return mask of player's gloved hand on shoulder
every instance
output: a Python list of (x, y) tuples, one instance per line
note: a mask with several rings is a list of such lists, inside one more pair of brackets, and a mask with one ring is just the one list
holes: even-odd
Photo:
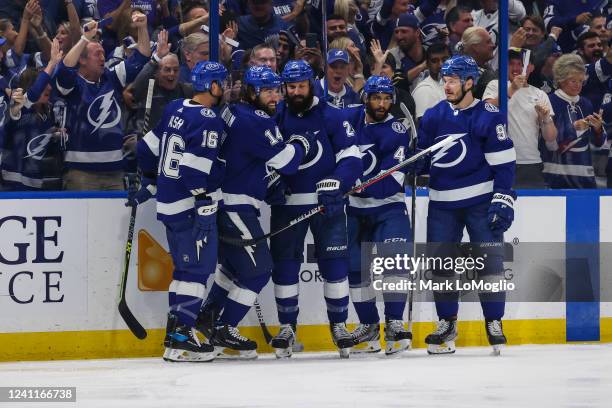
[(513, 206), (516, 199), (516, 193), (511, 190), (495, 190), (488, 212), (488, 221), (490, 229), (495, 232), (506, 232), (510, 227), (514, 219), (514, 211)]
[(268, 184), (267, 193), (265, 199), (266, 203), (271, 206), (276, 206), (285, 204), (286, 200), (285, 194), (287, 190), (286, 185), (278, 172), (275, 171), (271, 173), (270, 178)]
[(305, 159), (309, 152), (316, 142), (316, 136), (312, 131), (307, 131), (302, 134), (294, 134), (290, 136), (287, 142), (301, 146), (304, 152), (303, 160)]
[(147, 177), (142, 177), (140, 189), (137, 190), (133, 188), (134, 184), (131, 183), (128, 189), (128, 197), (127, 201), (125, 205), (130, 207), (137, 206), (145, 202), (156, 195), (157, 189), (156, 183), (156, 179)]
[(214, 237), (217, 233), (216, 219), (218, 206), (217, 202), (212, 200), (210, 197), (201, 195), (196, 197), (195, 206), (196, 211), (193, 229), (193, 235), (196, 241), (202, 241), (205, 245), (210, 237)]
[(328, 178), (320, 181), (316, 184), (318, 199), (318, 204), (324, 207), (322, 213), (327, 217), (332, 217), (344, 212), (344, 208), (346, 203), (346, 200), (341, 191), (341, 183), (338, 179)]

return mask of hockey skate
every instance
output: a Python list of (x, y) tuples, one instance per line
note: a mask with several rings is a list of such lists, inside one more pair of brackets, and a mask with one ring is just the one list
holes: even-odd
[(489, 320), (485, 322), (485, 326), (489, 343), (490, 343), (493, 348), (492, 356), (493, 355), (497, 356), (501, 354), (501, 350), (502, 346), (506, 344), (507, 340), (503, 332), (503, 328), (501, 320)]
[(400, 320), (386, 320), (385, 325), (385, 340), (386, 344), (385, 351), (385, 355), (390, 355), (405, 351), (405, 350), (409, 349), (412, 343), (412, 333), (408, 331), (404, 328), (404, 322)]
[(196, 329), (201, 333), (208, 339), (212, 338), (214, 327), (214, 323), (218, 318), (220, 314), (218, 310), (210, 307), (204, 306), (200, 311), (197, 317), (195, 324)]
[(350, 350), (354, 343), (353, 342), (351, 334), (347, 329), (345, 322), (339, 323), (330, 323), (330, 328), (334, 344), (338, 347), (339, 353), (341, 358), (349, 358)]
[(437, 329), (426, 337), (425, 342), (428, 346), (428, 354), (450, 354), (455, 352), (455, 341), (457, 337), (457, 320), (449, 320), (441, 319), (437, 324)]
[(283, 324), (280, 326), (279, 333), (271, 340), (270, 344), (275, 350), (275, 354), (277, 358), (288, 358), (292, 356), (293, 351), (296, 337), (295, 336), (296, 327), (292, 324)]
[(165, 351), (162, 358), (166, 361), (177, 362), (204, 362), (211, 361), (215, 358), (214, 347), (207, 344), (201, 344), (198, 339), (195, 333), (195, 329), (183, 324), (178, 323), (178, 319), (176, 315), (169, 313), (168, 318), (166, 336), (164, 341)]
[(227, 325), (215, 327), (212, 336), (209, 340), (209, 343), (214, 346), (215, 354), (218, 358), (251, 360), (257, 358), (257, 343), (241, 335), (237, 327)]
[(373, 324), (359, 324), (355, 330), (350, 334), (354, 345), (351, 349), (351, 354), (374, 353), (381, 351), (380, 336), (380, 328), (378, 323)]

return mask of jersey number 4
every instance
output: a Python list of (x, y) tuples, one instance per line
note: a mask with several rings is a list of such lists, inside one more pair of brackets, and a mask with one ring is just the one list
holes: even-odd
[(405, 150), (404, 146), (400, 146), (396, 151), (393, 156), (394, 158), (398, 160), (398, 162), (403, 162), (405, 159)]

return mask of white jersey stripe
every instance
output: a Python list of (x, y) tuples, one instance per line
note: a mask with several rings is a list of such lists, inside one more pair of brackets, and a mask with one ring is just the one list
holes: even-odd
[(287, 144), (283, 150), (282, 150), (273, 157), (267, 161), (266, 165), (267, 165), (275, 169), (281, 169), (287, 165), (293, 158), (295, 154), (295, 147), (291, 144)]
[(494, 182), (492, 180), (481, 183), (457, 189), (438, 191), (440, 190), (429, 189), (429, 198), (433, 201), (453, 202), (465, 200), (485, 194), (492, 193), (493, 191)]
[(184, 153), (180, 161), (180, 166), (186, 166), (195, 169), (208, 175), (210, 172), (213, 164), (211, 160), (207, 158), (197, 156), (191, 153)]
[(123, 153), (122, 150), (114, 150), (112, 151), (91, 152), (77, 151), (67, 151), (65, 157), (65, 161), (69, 162), (84, 163), (104, 163), (122, 161), (123, 157)]
[(516, 161), (516, 153), (514, 148), (508, 149), (496, 152), (485, 153), (485, 158), (489, 165), (493, 166), (496, 165), (508, 163)]

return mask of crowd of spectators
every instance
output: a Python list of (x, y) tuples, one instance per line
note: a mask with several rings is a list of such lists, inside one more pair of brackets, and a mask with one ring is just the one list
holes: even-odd
[[(607, 166), (609, 149), (605, 129), (612, 124), (611, 82), (612, 62), (607, 2), (591, 0), (571, 1), (555, 0), (529, 1), (509, 0), (510, 33), (498, 32), (498, 0), (326, 0), (326, 24), (322, 24), (322, 0), (220, 0), (219, 59), (232, 73), (224, 95), (227, 103), (239, 99), (242, 73), (248, 65), (267, 65), (279, 73), (289, 59), (305, 59), (316, 71), (315, 93), (340, 108), (362, 102), (361, 90), (369, 74), (391, 77), (397, 91), (392, 114), (399, 118), (410, 112), (417, 121), (425, 111), (446, 98), (439, 78), (440, 66), (450, 56), (461, 52), (474, 58), (482, 71), (474, 95), (498, 105), (499, 36), (509, 36), (508, 131), (517, 151), (516, 188), (594, 188), (612, 184), (612, 166)], [(169, 100), (191, 97), (190, 70), (199, 62), (210, 58), (209, 9), (207, 0), (0, 0), (0, 150), (0, 190), (122, 190), (128, 175), (135, 172), (134, 147), (142, 133), (146, 97), (150, 80), (154, 80), (150, 123), (156, 124)]]

